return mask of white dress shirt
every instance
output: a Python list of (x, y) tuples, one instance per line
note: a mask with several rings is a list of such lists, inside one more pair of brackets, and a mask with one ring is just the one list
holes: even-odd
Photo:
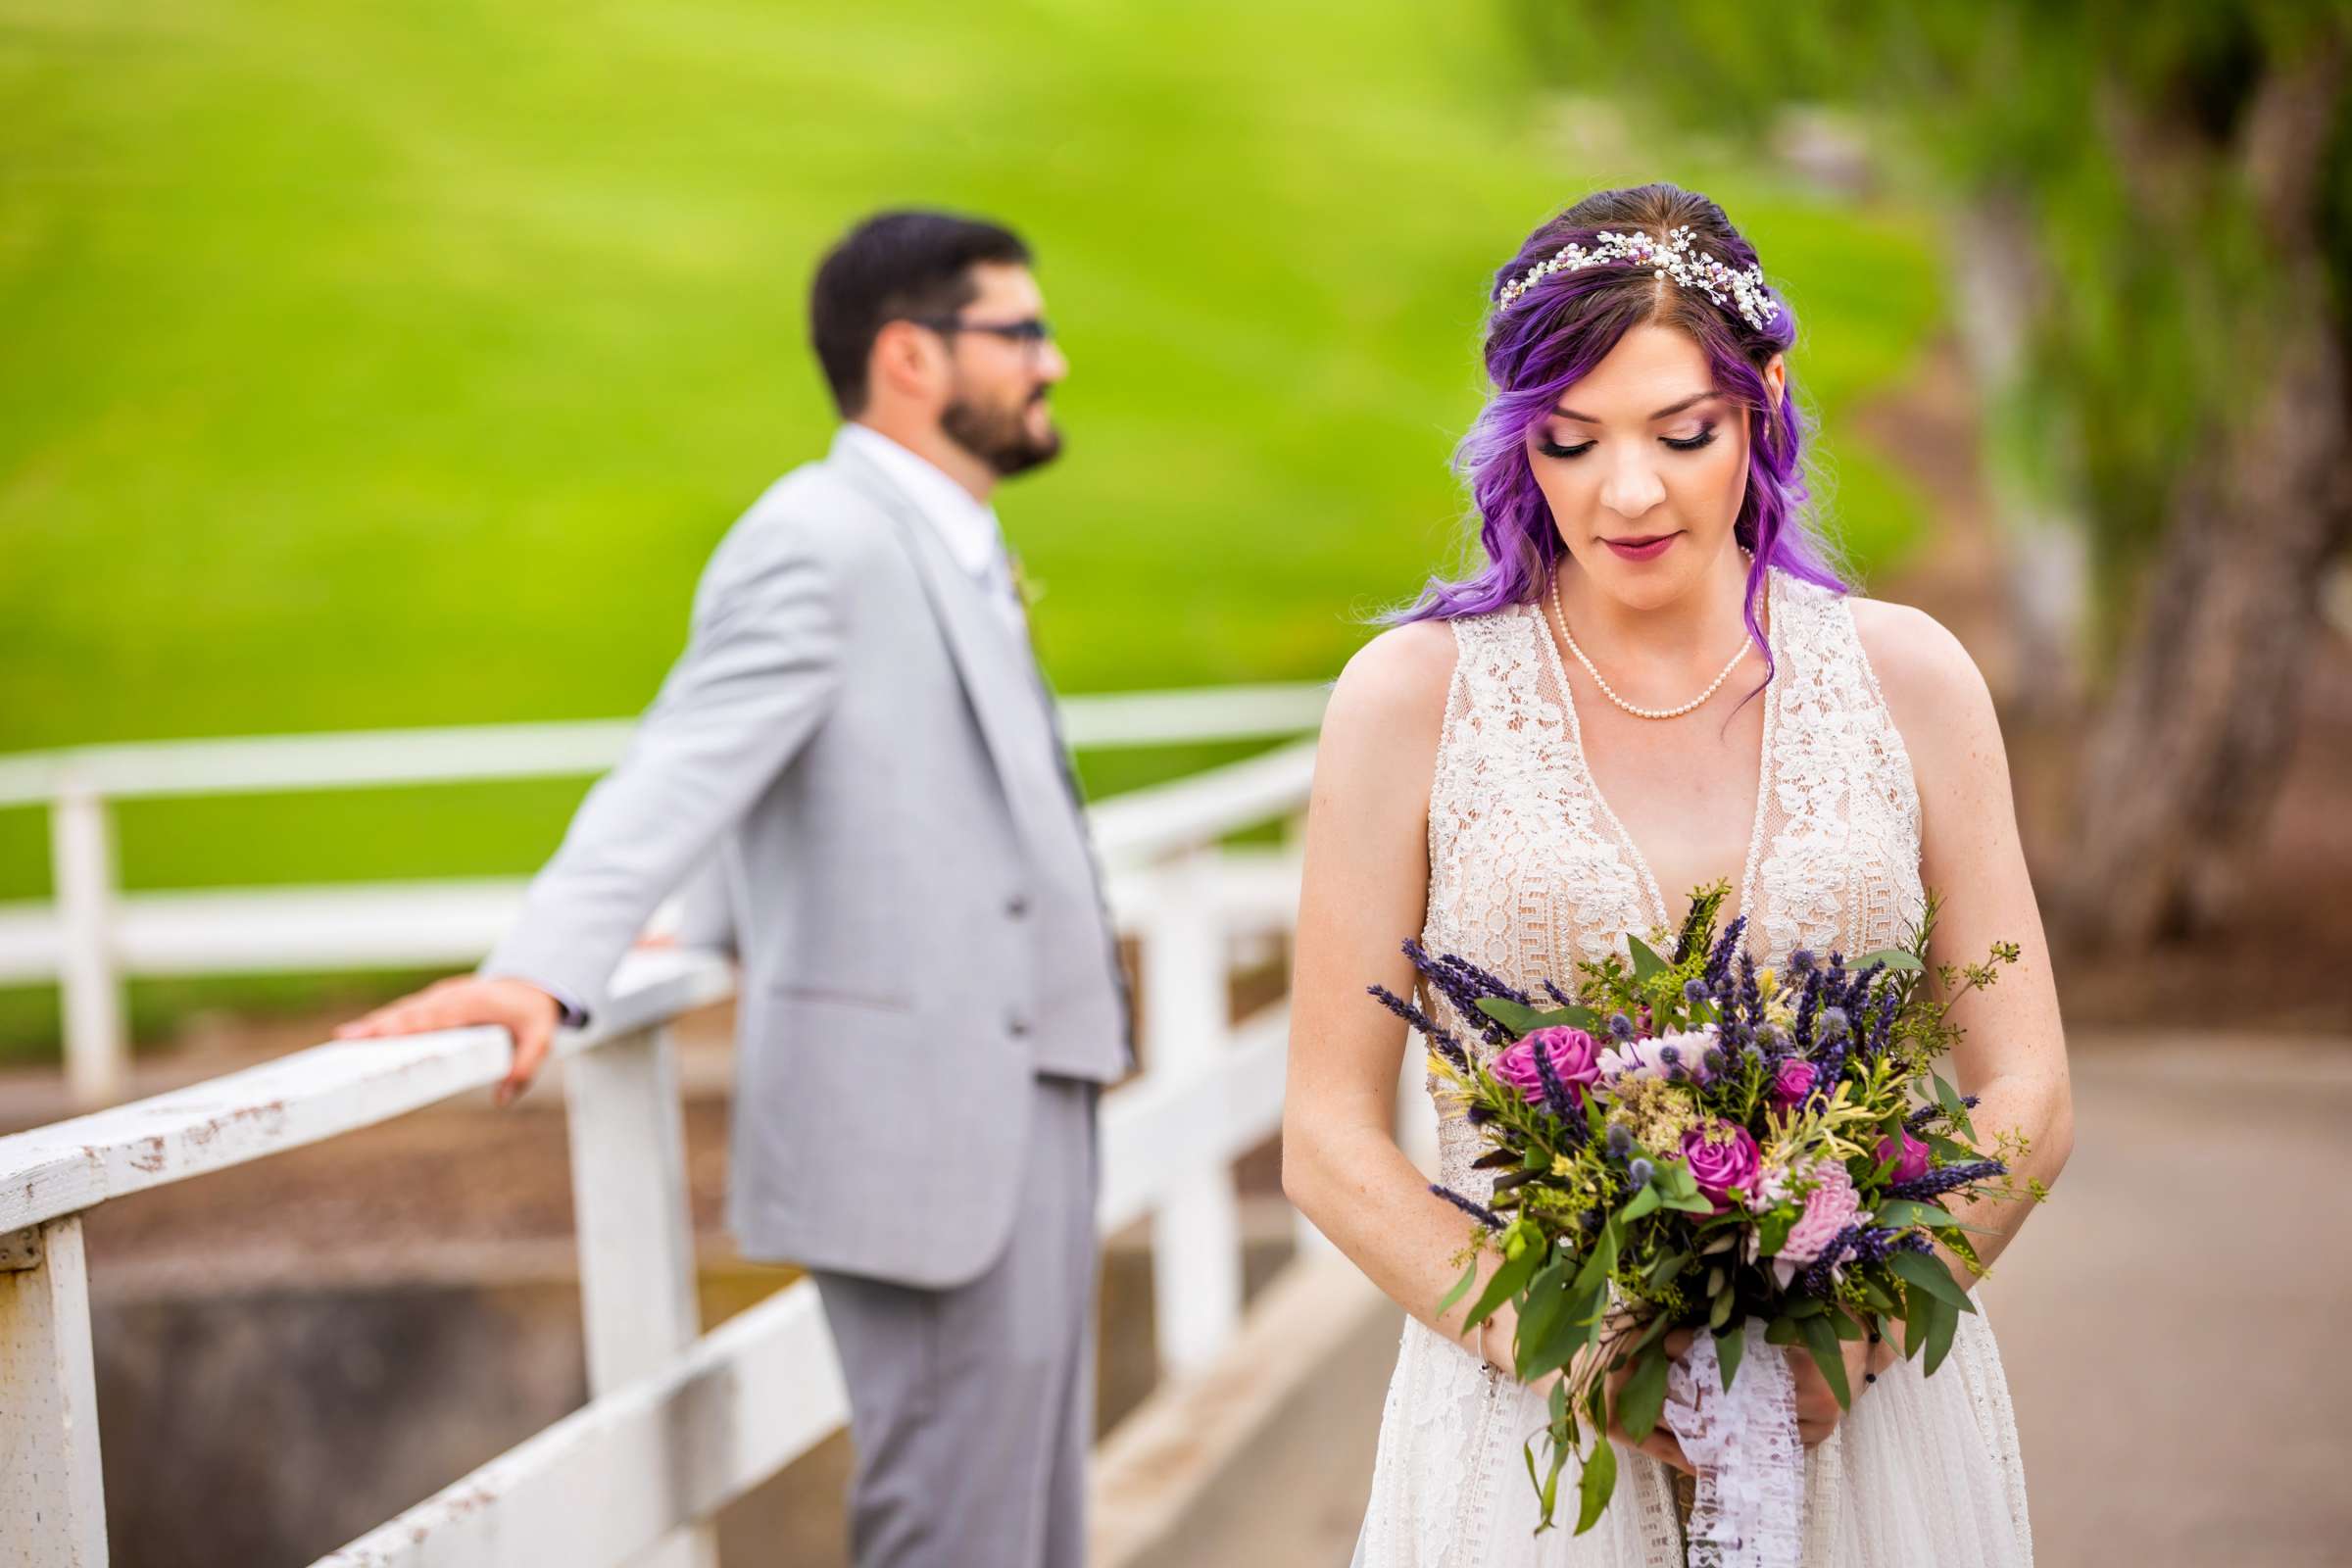
[(841, 427), (834, 444), (853, 448), (878, 466), (915, 503), (917, 510), (941, 537), (953, 559), (980, 585), (991, 607), (1024, 648), (1027, 644), (1028, 626), (996, 513), (934, 464), (871, 427), (851, 421)]

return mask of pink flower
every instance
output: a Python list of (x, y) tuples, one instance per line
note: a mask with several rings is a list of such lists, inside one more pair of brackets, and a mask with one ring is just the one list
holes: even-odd
[(1543, 1103), (1544, 1093), (1535, 1052), (1544, 1049), (1556, 1075), (1568, 1089), (1572, 1101), (1582, 1105), (1584, 1089), (1597, 1082), (1601, 1074), (1598, 1050), (1591, 1035), (1581, 1029), (1563, 1026), (1535, 1030), (1496, 1054), (1488, 1065), (1493, 1076), (1516, 1089), (1530, 1103)]
[(1800, 1266), (1814, 1261), (1845, 1226), (1852, 1224), (1860, 1208), (1859, 1197), (1842, 1162), (1826, 1157), (1818, 1161), (1810, 1174), (1816, 1185), (1804, 1200), (1804, 1212), (1793, 1225), (1776, 1256), (1776, 1274), (1785, 1288)]
[(1882, 1165), (1891, 1158), (1896, 1162), (1888, 1180), (1894, 1183), (1911, 1182), (1928, 1173), (1931, 1162), (1931, 1150), (1927, 1144), (1912, 1137), (1906, 1130), (1902, 1135), (1899, 1152), (1893, 1139), (1882, 1137), (1875, 1150), (1875, 1157)]
[(1757, 1186), (1761, 1160), (1759, 1147), (1744, 1128), (1718, 1117), (1684, 1134), (1682, 1152), (1701, 1193), (1712, 1201), (1715, 1213), (1723, 1213), (1731, 1206), (1725, 1195), (1734, 1188), (1752, 1193)]
[(1818, 1071), (1812, 1062), (1789, 1056), (1780, 1063), (1770, 1097), (1775, 1104), (1784, 1107), (1791, 1107), (1801, 1102), (1810, 1092)]
[(1674, 1033), (1659, 1037), (1640, 1037), (1605, 1051), (1599, 1059), (1602, 1072), (1611, 1079), (1626, 1076), (1675, 1079), (1678, 1072), (1685, 1081), (1703, 1085), (1710, 1079), (1704, 1065), (1705, 1053), (1717, 1043), (1712, 1024), (1694, 1031)]

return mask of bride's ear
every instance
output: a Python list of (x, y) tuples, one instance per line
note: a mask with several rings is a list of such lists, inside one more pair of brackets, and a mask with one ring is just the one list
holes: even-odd
[(1785, 355), (1776, 352), (1760, 370), (1766, 393), (1764, 406), (1751, 414), (1751, 438), (1759, 438), (1778, 427), (1786, 391), (1787, 375)]

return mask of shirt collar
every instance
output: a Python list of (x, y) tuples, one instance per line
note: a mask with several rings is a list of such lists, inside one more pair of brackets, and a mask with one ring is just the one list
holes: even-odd
[(870, 426), (849, 421), (842, 425), (834, 441), (835, 450), (854, 449), (876, 465), (900, 487), (941, 537), (958, 565), (975, 578), (986, 579), (1002, 548), (1000, 524), (992, 509), (974, 499), (959, 483), (927, 460)]

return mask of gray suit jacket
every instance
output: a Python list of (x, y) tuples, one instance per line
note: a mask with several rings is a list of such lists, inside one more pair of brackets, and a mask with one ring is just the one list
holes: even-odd
[(829, 458), (792, 472), (761, 497), (715, 550), (697, 590), (689, 642), (616, 767), (593, 788), (483, 972), (526, 978), (594, 1011), (614, 968), (658, 902), (691, 876), (723, 884), (742, 969), (729, 1219), (747, 1255), (937, 1288), (977, 1278), (1009, 1238), (1034, 1075), (1043, 1070), (1112, 1082), (1129, 1064), (1129, 1008), (1072, 780), (1037, 667), (908, 499), (856, 450), (837, 445)]

